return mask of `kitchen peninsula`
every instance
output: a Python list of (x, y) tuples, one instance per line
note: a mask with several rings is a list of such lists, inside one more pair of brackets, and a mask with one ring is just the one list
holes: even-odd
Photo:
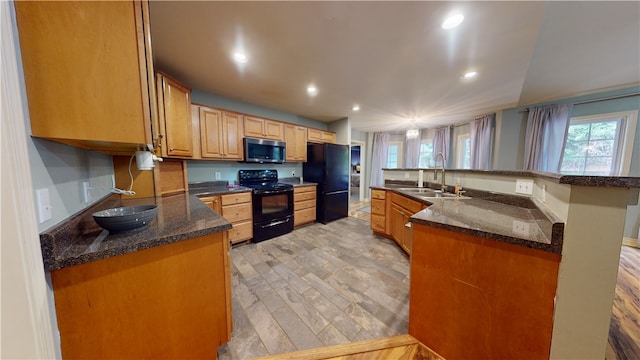
[[(50, 271), (56, 306), (63, 358), (175, 358), (180, 357), (215, 358), (218, 346), (230, 340), (232, 328), (231, 315), (231, 281), (227, 232), (232, 225), (192, 194), (185, 193), (162, 197), (122, 200), (115, 194), (41, 235), (41, 241), (45, 270)], [(158, 208), (158, 215), (147, 228), (113, 235), (97, 226), (90, 214), (103, 209), (154, 203)]]
[[(525, 171), (497, 171), (447, 170), (447, 187), (452, 190), (454, 184), (463, 185), (467, 199), (438, 199), (427, 202), (428, 207), (410, 217), (413, 228), (411, 301), (414, 305), (419, 297), (421, 306), (410, 306), (409, 333), (445, 358), (472, 357), (480, 353), (493, 357), (604, 358), (627, 204), (631, 198), (637, 198), (640, 178), (571, 176)], [(402, 183), (416, 185), (420, 169), (385, 169), (385, 184)], [(531, 210), (521, 205), (490, 204), (515, 196), (516, 180), (532, 181), (532, 195), (514, 197), (536, 205)], [(505, 209), (509, 206), (521, 213), (538, 214), (522, 216), (515, 212), (512, 220), (493, 211), (491, 207)], [(424, 181), (435, 184), (432, 171), (423, 169)], [(401, 195), (421, 201), (421, 197), (405, 192)], [(385, 185), (386, 193), (401, 193)], [(470, 196), (476, 190), (486, 199)], [(438, 323), (437, 332), (428, 327)]]

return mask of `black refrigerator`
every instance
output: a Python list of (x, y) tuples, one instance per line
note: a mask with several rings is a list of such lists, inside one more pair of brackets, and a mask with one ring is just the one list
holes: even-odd
[(307, 162), (303, 164), (303, 177), (305, 181), (313, 182), (318, 184), (317, 191), (316, 220), (324, 224), (348, 216), (349, 198), (349, 145), (327, 144), (307, 144)]

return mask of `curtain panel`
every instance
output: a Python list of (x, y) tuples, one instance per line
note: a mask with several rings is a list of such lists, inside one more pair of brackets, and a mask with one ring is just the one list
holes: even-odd
[(405, 168), (417, 168), (419, 164), (420, 150), (421, 143), (423, 132), (423, 130), (419, 130), (417, 137), (413, 138), (406, 137), (405, 144)]
[(448, 126), (435, 129), (433, 141), (433, 150), (434, 166), (438, 166), (442, 164), (438, 161), (437, 157), (439, 153), (443, 153), (445, 160), (444, 166), (447, 167), (447, 161), (449, 160), (450, 144), (450, 140), (451, 128)]
[(530, 108), (527, 123), (524, 154), (524, 170), (535, 170), (555, 173), (559, 173), (563, 153), (571, 114), (573, 108), (573, 104), (562, 104)]
[(374, 133), (373, 145), (372, 154), (372, 162), (370, 180), (370, 186), (384, 186), (384, 181), (383, 172), (382, 168), (386, 167), (388, 144), (389, 146), (389, 137), (390, 137), (388, 133)]
[(495, 121), (496, 113), (480, 116), (470, 123), (470, 165), (471, 169), (481, 169), (486, 170), (491, 168), (492, 151), (493, 143), (492, 138), (495, 127)]

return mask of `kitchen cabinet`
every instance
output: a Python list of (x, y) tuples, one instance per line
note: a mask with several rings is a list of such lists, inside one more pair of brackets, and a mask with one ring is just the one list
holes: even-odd
[(114, 358), (214, 358), (219, 346), (230, 340), (232, 330), (231, 287), (229, 245), (225, 231), (64, 268), (51, 272), (61, 349), (63, 358), (83, 358), (87, 359)]
[(188, 158), (193, 156), (193, 128), (191, 120), (191, 112), (190, 89), (163, 73), (159, 72), (156, 76), (159, 116), (159, 132), (161, 152), (162, 156), (167, 157), (179, 157)]
[(387, 199), (387, 195), (385, 190), (375, 189), (371, 189), (371, 228), (374, 232), (385, 235), (389, 235), (390, 217), (385, 215), (390, 214), (390, 209), (387, 208), (390, 206), (390, 199)]
[(247, 137), (259, 138), (283, 141), (284, 136), (283, 133), (283, 124), (282, 122), (246, 115), (244, 117), (244, 136)]
[(220, 197), (221, 196), (217, 195), (216, 196), (212, 196), (200, 197), (200, 199), (204, 204), (208, 206), (217, 213), (221, 215), (221, 202)]
[(390, 233), (393, 239), (409, 254), (411, 254), (412, 244), (412, 232), (410, 227), (409, 218), (414, 214), (418, 212), (425, 207), (422, 203), (392, 192), (391, 197), (390, 228)]
[(312, 128), (308, 128), (308, 142), (321, 143), (336, 143), (336, 133), (334, 132), (326, 131)]
[(411, 255), (410, 274), (410, 296), (409, 333), (445, 359), (470, 359), (479, 357), (489, 359), (549, 359), (560, 255), (425, 225), (413, 223), (414, 244)]
[(316, 185), (311, 185), (309, 186), (300, 186), (294, 187), (294, 227), (316, 221)]
[(229, 241), (233, 244), (253, 238), (252, 195), (251, 191), (240, 193), (224, 194), (220, 196), (221, 200), (221, 215), (232, 224), (232, 229), (228, 231)]
[(284, 124), (284, 140), (286, 143), (286, 161), (297, 162), (306, 162), (307, 158), (307, 129), (306, 127), (289, 124)]
[(157, 120), (156, 100), (149, 28), (149, 10), (147, 1), (96, 2), (92, 1), (70, 2), (54, 2), (14, 1), (21, 50), (32, 135), (84, 148), (116, 155), (132, 155), (140, 144), (153, 144), (152, 126)]
[(200, 125), (201, 153), (201, 157), (207, 159), (233, 160), (234, 161), (243, 160), (244, 156), (243, 143), (243, 115), (236, 113), (202, 106), (199, 107)]

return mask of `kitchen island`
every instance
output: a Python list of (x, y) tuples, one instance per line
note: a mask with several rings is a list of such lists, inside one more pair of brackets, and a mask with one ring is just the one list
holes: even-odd
[[(194, 195), (178, 194), (172, 196), (123, 200), (114, 195), (102, 201), (58, 226), (41, 234), (41, 244), (46, 271), (50, 271), (63, 358), (217, 358), (217, 347), (230, 340), (231, 332), (231, 288), (228, 231), (232, 226)], [(98, 227), (90, 214), (103, 209), (154, 203), (158, 208), (158, 215), (147, 228), (119, 234), (112, 234)]]
[[(631, 199), (637, 199), (640, 178), (571, 176), (523, 171), (499, 171), (447, 170), (447, 188), (453, 191), (453, 184), (463, 184), (469, 198), (430, 201), (427, 207), (409, 218), (413, 229), (411, 276), (411, 299), (409, 333), (446, 358), (604, 358), (614, 293), (626, 208)], [(494, 209), (508, 209), (502, 200), (513, 197), (516, 180), (532, 181), (532, 195), (522, 197), (525, 203), (512, 203), (511, 215)], [(387, 183), (404, 183), (404, 188), (412, 182), (406, 182), (408, 169), (386, 170), (385, 177)], [(429, 170), (425, 180), (434, 183)], [(483, 196), (473, 196), (474, 190), (478, 190)], [(530, 210), (525, 202), (536, 204)]]

